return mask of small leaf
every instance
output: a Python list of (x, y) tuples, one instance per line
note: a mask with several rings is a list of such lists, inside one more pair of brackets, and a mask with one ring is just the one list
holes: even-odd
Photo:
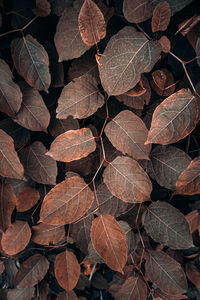
[(161, 45), (162, 46), (162, 50), (164, 53), (168, 53), (171, 49), (171, 43), (169, 39), (165, 36), (162, 36), (158, 41)]
[(35, 39), (29, 34), (25, 37), (19, 38), (12, 40), (11, 45), (11, 52), (15, 66), (18, 72), (25, 80), (31, 87), (34, 87), (39, 90), (43, 90), (47, 92), (50, 85), (51, 80), (49, 70), (49, 60), (48, 55), (45, 50), (43, 46)]
[(143, 219), (143, 224), (145, 229), (147, 233), (151, 238), (157, 242), (167, 246), (173, 249), (187, 249), (193, 247), (192, 236), (189, 229), (189, 225), (186, 219), (182, 213), (177, 209), (171, 205), (165, 202), (157, 201), (148, 206), (144, 212)]
[(152, 25), (152, 32), (163, 31), (165, 31), (167, 28), (169, 24), (171, 16), (171, 10), (169, 5), (168, 2), (164, 1), (162, 2), (161, 2), (154, 8), (151, 25)]
[[(16, 207), (17, 211), (22, 212), (23, 212), (30, 209), (31, 208), (37, 203), (40, 198), (40, 196), (39, 192), (35, 189), (31, 187), (27, 186), (29, 187), (25, 187), (19, 194), (16, 200)], [(27, 200), (28, 198), (28, 202)]]
[(164, 68), (160, 70), (155, 70), (152, 74), (153, 82), (151, 82), (151, 85), (154, 91), (160, 96), (169, 96), (173, 94), (175, 90), (175, 86), (173, 74), (166, 69)]
[(5, 231), (11, 224), (11, 216), (16, 204), (17, 199), (12, 188), (9, 184), (0, 184), (0, 215), (1, 213), (0, 222), (0, 230)]
[(49, 2), (47, 1), (49, 0), (36, 0), (36, 8), (32, 10), (36, 16), (43, 17), (45, 17), (49, 15), (51, 11), (51, 6)]
[(119, 272), (123, 273), (123, 269), (126, 263), (127, 257), (127, 249), (126, 236), (124, 232), (119, 225), (113, 216), (109, 215), (101, 215), (94, 219), (92, 223), (91, 232), (91, 238), (93, 246), (96, 251), (105, 261), (108, 266), (112, 269)]
[(200, 272), (198, 268), (197, 267), (194, 262), (188, 262), (186, 265), (186, 274), (190, 281), (194, 284), (197, 289), (200, 289)]
[(35, 289), (34, 287), (30, 287), (32, 288), (20, 289), (14, 289), (8, 290), (7, 296), (7, 300), (22, 300), (27, 299), (25, 300), (30, 300), (34, 297)]
[(124, 0), (123, 5), (123, 12), (124, 16), (129, 22), (134, 23), (139, 23), (147, 20), (152, 17), (154, 7), (152, 3), (148, 0), (134, 0), (136, 1), (130, 0)]
[(3, 261), (1, 261), (0, 264), (0, 275), (4, 272), (5, 268)]
[(55, 276), (60, 286), (68, 292), (69, 292), (74, 289), (78, 281), (80, 274), (80, 266), (77, 260), (75, 255), (71, 252), (67, 251), (63, 252), (62, 252), (56, 256), (55, 265)]
[(33, 231), (33, 234), (31, 238), (34, 243), (35, 241), (35, 243), (48, 246), (50, 244), (55, 244), (57, 243), (65, 237), (65, 229), (63, 225), (51, 225), (40, 223), (39, 225), (35, 226), (32, 227)]

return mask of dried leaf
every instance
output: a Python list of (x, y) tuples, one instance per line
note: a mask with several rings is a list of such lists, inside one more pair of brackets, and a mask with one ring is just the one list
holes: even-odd
[(81, 177), (77, 176), (69, 178), (62, 182), (56, 185), (44, 198), (40, 213), (40, 222), (43, 222), (47, 224), (58, 225), (63, 225), (68, 223), (72, 223), (76, 221), (83, 216), (85, 212), (89, 209), (94, 199), (93, 193), (91, 190)]
[(157, 201), (148, 206), (144, 212), (143, 219), (143, 224), (145, 229), (147, 233), (151, 238), (157, 242), (167, 246), (173, 249), (187, 249), (193, 247), (192, 236), (190, 232), (189, 225), (186, 219), (182, 213), (177, 209), (171, 205), (165, 202)]
[(55, 244), (57, 243), (65, 237), (65, 227), (62, 225), (51, 225), (40, 223), (39, 225), (35, 226), (32, 227), (33, 231), (33, 234), (31, 238), (34, 243), (35, 241), (35, 243), (48, 246), (50, 244)]
[(199, 100), (195, 95), (194, 97), (190, 91), (186, 89), (181, 89), (164, 100), (154, 111), (151, 126), (146, 143), (156, 143), (164, 145), (174, 143), (184, 138), (192, 132), (200, 118), (200, 104)]
[(2, 237), (1, 244), (3, 250), (6, 254), (11, 256), (16, 254), (22, 251), (28, 244), (30, 240), (31, 235), (31, 231), (29, 226), (27, 222), (17, 220), (9, 226), (7, 230), (3, 233)]
[(163, 31), (165, 31), (167, 28), (170, 22), (171, 14), (171, 10), (169, 5), (168, 2), (164, 1), (162, 2), (161, 2), (154, 8), (151, 25), (152, 27), (152, 32)]
[(56, 299), (57, 300), (78, 300), (78, 299), (74, 291), (70, 291), (69, 293), (64, 291), (64, 292), (59, 293)]
[(7, 296), (7, 300), (24, 300), (24, 299), (28, 300), (32, 300), (35, 292), (35, 288), (33, 287), (29, 288), (23, 289), (14, 289), (8, 290)]
[(123, 5), (123, 12), (124, 16), (129, 22), (134, 23), (139, 23), (147, 20), (152, 17), (154, 7), (150, 0), (138, 0), (132, 1), (134, 0), (124, 0)]
[(169, 39), (165, 36), (162, 36), (158, 41), (161, 45), (162, 46), (162, 50), (164, 53), (168, 53), (171, 49), (171, 43)]
[(186, 274), (190, 281), (194, 284), (197, 289), (200, 289), (200, 271), (197, 267), (194, 262), (188, 262), (185, 267), (186, 269)]
[(25, 37), (13, 39), (11, 43), (11, 52), (14, 63), (18, 73), (20, 74), (31, 87), (34, 87), (39, 90), (43, 90), (47, 92), (50, 85), (51, 80), (49, 70), (49, 60), (48, 55), (45, 50), (43, 46), (35, 39), (29, 34)]
[(133, 203), (148, 201), (150, 199), (150, 195), (152, 190), (152, 185), (150, 180), (148, 176), (139, 164), (138, 162), (128, 157), (121, 157), (119, 156), (113, 160), (106, 168), (103, 174), (103, 178), (105, 183), (112, 194), (123, 201)]
[[(145, 125), (141, 119), (129, 110), (124, 110), (119, 113), (115, 118), (106, 125), (105, 129), (105, 133), (115, 148), (120, 151), (124, 154), (127, 154), (131, 156), (136, 159), (149, 159), (148, 156), (152, 147), (146, 147), (144, 144), (148, 134), (148, 131)], [(120, 135), (120, 140), (119, 138)]]
[(175, 86), (173, 74), (166, 69), (165, 68), (163, 69), (154, 71), (152, 74), (153, 82), (151, 82), (151, 85), (154, 91), (160, 96), (169, 96), (174, 93), (175, 89), (176, 86)]
[(51, 6), (49, 2), (47, 1), (49, 0), (36, 0), (36, 7), (33, 11), (35, 15), (41, 17), (45, 17), (49, 15), (51, 11)]
[(192, 233), (199, 228), (200, 230), (200, 215), (198, 211), (199, 210), (195, 210), (186, 215), (186, 219), (188, 223), (190, 228), (190, 232)]
[(80, 275), (80, 266), (77, 260), (75, 255), (71, 252), (67, 251), (63, 252), (62, 252), (56, 256), (55, 265), (55, 276), (60, 286), (68, 292), (70, 292), (76, 285)]
[[(146, 37), (142, 32), (137, 32), (135, 28), (128, 26), (126, 26), (116, 34), (112, 36), (108, 43), (104, 52), (100, 59), (100, 64), (99, 69), (101, 82), (104, 89), (109, 95), (118, 95), (122, 94), (126, 92), (135, 86), (139, 81), (142, 73), (149, 72), (160, 57), (161, 47), (159, 43), (155, 41), (149, 41)], [(140, 64), (137, 62), (140, 61)]]
[[(19, 194), (16, 200), (16, 207), (17, 211), (22, 212), (23, 212), (30, 209), (31, 208), (37, 203), (40, 198), (40, 196), (39, 192), (35, 189), (31, 187), (27, 186), (29, 187), (25, 187)], [(28, 202), (27, 200), (28, 198)]]
[(52, 118), (52, 120), (48, 129), (48, 130), (50, 133), (54, 138), (65, 132), (69, 130), (75, 130), (80, 128), (78, 120), (71, 118), (73, 117), (69, 117), (66, 119), (58, 119)]
[(113, 216), (109, 215), (101, 215), (94, 219), (92, 223), (91, 232), (91, 238), (94, 248), (99, 255), (104, 259), (106, 263), (110, 268), (119, 272), (123, 273), (123, 267), (125, 266), (127, 258), (127, 249), (126, 236), (124, 232), (119, 225)]

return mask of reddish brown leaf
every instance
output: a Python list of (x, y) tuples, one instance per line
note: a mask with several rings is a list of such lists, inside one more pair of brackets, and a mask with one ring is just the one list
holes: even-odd
[(168, 53), (170, 51), (171, 47), (171, 43), (169, 39), (165, 36), (162, 36), (158, 41), (161, 45), (162, 46), (162, 50), (164, 53)]
[(175, 87), (177, 86), (175, 86), (173, 74), (166, 69), (160, 69), (162, 70), (157, 70), (152, 73), (153, 82), (151, 82), (151, 85), (154, 91), (160, 96), (169, 96), (174, 93)]
[(39, 225), (35, 226), (32, 227), (33, 230), (32, 241), (38, 244), (47, 245), (47, 246), (50, 244), (55, 244), (57, 243), (65, 237), (65, 229), (63, 225), (51, 225), (40, 223)]
[(16, 207), (17, 211), (22, 212), (23, 212), (30, 209), (31, 208), (37, 203), (40, 198), (40, 196), (39, 192), (35, 189), (31, 187), (25, 187), (20, 193), (17, 198), (16, 205)]
[(52, 118), (52, 120), (48, 129), (48, 130), (50, 133), (54, 138), (67, 131), (71, 130), (75, 130), (80, 128), (78, 120), (71, 118), (73, 117), (69, 117), (66, 119), (58, 119)]
[(11, 216), (16, 204), (17, 199), (12, 188), (9, 184), (0, 184), (0, 230), (5, 231), (11, 224)]
[(34, 287), (30, 287), (32, 288), (20, 289), (14, 289), (8, 290), (7, 296), (7, 300), (22, 300), (26, 299), (27, 300), (32, 300), (34, 295), (35, 289)]
[(156, 143), (165, 145), (169, 144), (174, 143), (184, 138), (192, 132), (200, 118), (200, 102), (198, 98), (192, 94), (190, 90), (185, 89), (181, 89), (164, 100), (154, 111), (151, 126), (146, 143)]
[(194, 262), (190, 261), (192, 262), (188, 262), (185, 267), (186, 267), (186, 274), (190, 281), (194, 284), (197, 289), (200, 289), (200, 271), (197, 267)]
[(31, 231), (29, 226), (27, 222), (21, 221), (15, 221), (14, 223), (9, 226), (7, 230), (3, 233), (2, 237), (1, 244), (3, 250), (6, 254), (11, 256), (16, 254), (23, 250), (28, 244), (30, 240), (31, 235)]
[(200, 15), (195, 14), (195, 15), (188, 19), (187, 19), (180, 23), (178, 27), (179, 27), (178, 31), (175, 33), (176, 35), (179, 31), (183, 36), (186, 36), (191, 30), (200, 20)]
[(152, 189), (152, 185), (150, 180), (148, 176), (139, 164), (138, 162), (128, 157), (121, 157), (119, 156), (113, 160), (106, 168), (103, 175), (104, 181), (111, 193), (116, 197), (126, 202), (134, 203), (139, 202), (143, 202), (149, 200)]
[(110, 268), (119, 272), (123, 273), (123, 269), (126, 263), (127, 257), (127, 249), (126, 236), (124, 232), (119, 225), (113, 216), (109, 215), (101, 215), (93, 220), (91, 230), (91, 238), (94, 248), (99, 255), (104, 259), (106, 263)]
[(3, 261), (0, 261), (0, 275), (4, 272), (5, 268)]
[(136, 85), (135, 87), (126, 92), (125, 91), (125, 95), (132, 96), (139, 96), (143, 95), (146, 91), (146, 89), (144, 87), (143, 82), (140, 78), (140, 80)]
[(169, 24), (171, 16), (171, 10), (169, 5), (168, 2), (164, 1), (162, 2), (161, 2), (154, 8), (151, 25), (152, 25), (152, 32), (163, 31), (165, 31), (167, 28)]
[(49, 2), (47, 1), (49, 0), (36, 0), (36, 7), (33, 11), (35, 15), (41, 17), (45, 17), (49, 15), (51, 11), (51, 6)]
[(57, 137), (56, 138), (51, 145), (50, 149), (46, 154), (59, 161), (68, 162), (86, 157), (92, 152), (95, 151), (96, 147), (96, 142), (91, 130), (88, 128), (83, 128), (75, 130), (70, 130), (62, 134)]
[(195, 230), (200, 229), (200, 215), (198, 211), (199, 210), (195, 210), (186, 215), (186, 219), (189, 225), (191, 233), (193, 233)]
[(0, 162), (1, 160), (0, 169), (0, 175), (4, 177), (14, 178), (19, 179), (24, 179), (24, 170), (23, 166), (20, 162), (17, 153), (14, 148), (14, 142), (12, 138), (6, 133), (2, 130), (0, 128)]
[(130, 0), (124, 0), (123, 5), (123, 10), (124, 16), (129, 22), (134, 23), (139, 23), (145, 21), (150, 18), (152, 17), (154, 7), (152, 3), (149, 2), (151, 1), (145, 0), (134, 0), (136, 1)]
[[(148, 134), (148, 131), (145, 125), (141, 119), (129, 110), (124, 110), (117, 115), (112, 121), (107, 124), (105, 128), (105, 132), (107, 136), (113, 145), (115, 147), (124, 154), (127, 154), (131, 156), (136, 159), (147, 159), (151, 149), (151, 147), (147, 147), (144, 145), (146, 138)], [(120, 135), (120, 140), (119, 138)]]
[(78, 300), (78, 299), (74, 291), (70, 291), (69, 293), (64, 291), (64, 292), (59, 293), (56, 299), (57, 300)]
[(76, 285), (78, 281), (80, 274), (80, 266), (77, 260), (75, 255), (71, 252), (67, 251), (61, 253), (56, 256), (55, 265), (55, 276), (60, 286), (68, 292), (70, 292)]
[(47, 224), (58, 225), (63, 225), (68, 223), (72, 223), (76, 221), (83, 216), (85, 212), (89, 209), (94, 199), (94, 194), (82, 178), (78, 176), (73, 177), (69, 178), (62, 182), (56, 185), (45, 197), (41, 208), (40, 215), (40, 222), (43, 222)]

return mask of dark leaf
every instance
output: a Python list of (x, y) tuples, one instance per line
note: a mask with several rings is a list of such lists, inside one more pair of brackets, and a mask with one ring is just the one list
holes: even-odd
[(12, 188), (9, 184), (0, 184), (0, 215), (1, 213), (0, 222), (0, 230), (5, 231), (11, 224), (11, 216), (16, 204), (17, 199)]
[(70, 291), (69, 293), (64, 291), (64, 292), (59, 293), (56, 299), (57, 300), (78, 300), (78, 299), (74, 291)]
[(162, 2), (161, 2), (154, 8), (151, 25), (152, 25), (152, 32), (163, 31), (165, 31), (167, 28), (169, 24), (171, 16), (171, 10), (169, 5), (168, 2), (164, 1)]
[(186, 274), (190, 281), (194, 284), (197, 289), (200, 289), (200, 271), (197, 267), (194, 262), (188, 262), (186, 265)]
[(51, 11), (50, 4), (48, 1), (49, 0), (36, 0), (36, 7), (33, 11), (35, 15), (41, 17), (45, 17), (49, 15)]
[(139, 23), (147, 20), (148, 19), (152, 17), (154, 7), (150, 0), (134, 0), (136, 1), (128, 0), (124, 0), (123, 5), (123, 10), (124, 16), (129, 22), (134, 23)]
[(30, 287), (32, 288), (20, 289), (12, 289), (8, 291), (7, 296), (7, 300), (24, 300), (24, 299), (28, 300), (32, 300), (34, 295), (35, 289), (34, 287)]
[(55, 138), (61, 134), (67, 131), (72, 130), (80, 129), (78, 120), (71, 118), (73, 117), (69, 117), (66, 119), (58, 119), (52, 118), (52, 120), (48, 129), (51, 135)]
[(55, 244), (57, 243), (65, 237), (65, 229), (63, 225), (51, 225), (40, 223), (39, 225), (35, 226), (32, 227), (33, 231), (33, 234), (31, 238), (34, 243), (35, 241), (35, 243), (48, 246), (50, 244)]
[[(31, 208), (37, 203), (40, 198), (40, 196), (39, 192), (35, 189), (31, 187), (27, 186), (29, 187), (25, 187), (19, 194), (16, 200), (16, 207), (17, 211), (22, 212), (23, 212), (30, 209)], [(27, 200), (28, 198), (28, 202)]]

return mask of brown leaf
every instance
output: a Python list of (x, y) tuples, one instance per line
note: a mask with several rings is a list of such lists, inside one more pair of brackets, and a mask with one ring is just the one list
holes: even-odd
[(97, 5), (103, 14), (106, 24), (114, 14), (114, 11), (115, 13), (114, 7), (109, 7), (104, 4), (102, 0), (98, 0), (97, 3)]
[(20, 162), (17, 153), (14, 148), (14, 142), (12, 138), (6, 133), (2, 130), (0, 128), (0, 162), (1, 160), (0, 169), (0, 175), (4, 177), (14, 178), (19, 179), (24, 179), (24, 170), (23, 166)]
[(50, 244), (55, 244), (57, 243), (65, 237), (65, 229), (63, 225), (51, 225), (40, 223), (39, 225), (35, 226), (32, 227), (33, 231), (33, 234), (31, 238), (34, 243), (35, 241), (35, 243), (48, 246)]
[(119, 156), (113, 160), (106, 168), (103, 174), (104, 181), (111, 193), (116, 197), (123, 201), (132, 203), (143, 202), (149, 200), (152, 189), (152, 185), (150, 180), (148, 176), (139, 164), (138, 162), (128, 157), (121, 157)]
[(149, 280), (151, 281), (158, 286), (161, 290), (167, 294), (172, 295), (178, 295), (187, 291), (187, 284), (186, 277), (184, 273), (180, 264), (165, 253), (161, 251), (158, 251), (148, 250), (149, 255), (146, 262), (145, 266), (146, 274)]
[(30, 240), (31, 235), (31, 231), (29, 226), (27, 222), (17, 220), (9, 226), (7, 230), (3, 233), (2, 237), (1, 244), (3, 250), (6, 254), (11, 256), (16, 254), (22, 251), (28, 244)]
[(9, 67), (3, 59), (0, 59), (0, 79), (1, 77), (0, 86), (0, 100), (1, 98), (0, 105), (0, 110), (5, 113), (11, 117), (14, 117), (17, 112), (18, 112), (21, 106), (22, 100), (22, 94), (18, 86), (18, 85), (13, 82), (13, 76), (11, 71)]
[(78, 176), (73, 177), (69, 178), (62, 182), (56, 185), (44, 198), (40, 213), (40, 222), (43, 222), (47, 224), (58, 225), (63, 225), (68, 223), (72, 223), (76, 221), (83, 216), (85, 212), (89, 209), (94, 199), (94, 194), (82, 178)]
[(45, 50), (43, 46), (35, 39), (29, 34), (25, 37), (13, 39), (11, 43), (11, 52), (14, 63), (18, 73), (20, 74), (31, 87), (34, 87), (39, 90), (43, 90), (47, 92), (50, 85), (51, 80), (49, 70), (49, 60), (48, 55)]
[(185, 89), (181, 89), (164, 100), (154, 111), (151, 126), (146, 143), (156, 143), (164, 145), (174, 143), (184, 138), (192, 132), (200, 118), (200, 102), (198, 98), (192, 94), (190, 90)]
[(71, 118), (73, 117), (69, 117), (66, 119), (58, 119), (52, 118), (52, 120), (48, 129), (48, 130), (50, 133), (54, 138), (67, 131), (71, 130), (75, 130), (80, 128), (78, 120)]
[(191, 233), (192, 233), (199, 228), (200, 230), (200, 215), (198, 211), (199, 210), (195, 210), (186, 215), (186, 219), (189, 225)]
[(58, 102), (58, 106), (56, 111), (57, 113), (57, 118), (64, 119), (71, 115), (75, 118), (81, 119), (86, 118), (90, 116), (95, 113), (98, 109), (103, 106), (104, 102), (104, 97), (100, 92), (97, 86), (97, 80), (89, 74), (84, 75), (75, 79), (67, 85), (63, 89)]
[(150, 1), (146, 0), (134, 0), (136, 1), (130, 0), (124, 0), (123, 5), (123, 12), (124, 16), (129, 22), (134, 23), (139, 23), (145, 21), (151, 17), (153, 13), (154, 6), (153, 5)]
[(56, 299), (57, 300), (78, 300), (78, 299), (74, 291), (70, 291), (69, 293), (64, 291), (64, 292), (59, 293)]
[(16, 204), (17, 199), (12, 188), (9, 184), (0, 184), (0, 215), (1, 213), (0, 222), (0, 230), (5, 231), (11, 224), (11, 216)]
[(55, 139), (52, 143), (50, 149), (46, 154), (58, 161), (69, 162), (83, 158), (88, 156), (91, 152), (95, 151), (96, 147), (96, 142), (91, 130), (88, 128), (82, 128), (80, 129), (74, 130), (70, 130), (62, 134), (55, 138)]
[(78, 18), (79, 12), (80, 11), (75, 8), (71, 7), (65, 9), (57, 25), (56, 32), (54, 39), (55, 44), (59, 57), (59, 62), (63, 61), (64, 60), (71, 60), (71, 59), (79, 57), (85, 52), (89, 49), (83, 42), (79, 31), (78, 22)]
[(186, 219), (182, 213), (177, 209), (170, 204), (165, 202), (157, 201), (152, 203), (149, 207), (147, 207), (145, 212), (144, 212), (142, 221), (145, 229), (148, 235), (155, 241), (159, 243), (167, 246), (173, 249), (187, 249), (193, 247), (192, 236)]
[(60, 286), (68, 292), (70, 292), (76, 285), (78, 281), (80, 274), (80, 266), (77, 260), (75, 255), (71, 252), (67, 251), (63, 252), (62, 252), (56, 256), (55, 265), (55, 276)]
[(4, 272), (5, 268), (3, 261), (0, 261), (0, 275)]
[(101, 215), (94, 219), (92, 223), (91, 232), (91, 238), (94, 248), (99, 255), (104, 259), (106, 263), (110, 268), (119, 272), (123, 273), (123, 269), (126, 263), (127, 257), (127, 249), (126, 236), (124, 232), (119, 225), (113, 216), (109, 215)]
[(23, 212), (30, 209), (31, 208), (37, 203), (40, 198), (40, 196), (39, 192), (35, 189), (31, 187), (27, 186), (21, 191), (16, 200), (16, 207), (17, 211), (22, 212)]
[(47, 259), (43, 256), (39, 254), (36, 254), (30, 257), (22, 263), (15, 277), (15, 281), (14, 283), (15, 287), (19, 289), (23, 288), (32, 287), (42, 280), (46, 274), (49, 268), (49, 263)]
[(191, 262), (186, 263), (186, 267), (185, 265), (186, 270), (186, 274), (190, 281), (194, 284), (197, 289), (200, 289), (200, 271), (197, 267), (194, 262), (191, 261)]
[(132, 96), (139, 96), (143, 95), (146, 91), (146, 89), (144, 87), (143, 82), (140, 78), (140, 80), (136, 85), (135, 87), (126, 92), (125, 91), (125, 95)]
[(36, 141), (36, 142), (20, 151), (20, 158), (24, 166), (26, 175), (31, 177), (31, 179), (39, 183), (44, 184), (50, 184), (55, 185), (56, 183), (57, 169), (57, 165), (55, 160), (50, 157), (46, 155), (47, 150), (44, 146), (40, 141)]
[(153, 82), (151, 82), (151, 85), (154, 91), (160, 96), (169, 96), (174, 93), (175, 87), (177, 86), (175, 86), (173, 74), (166, 69), (162, 68), (164, 69), (154, 71), (152, 74)]
[(171, 14), (171, 10), (169, 5), (167, 1), (163, 1), (158, 4), (157, 5), (154, 9), (152, 19), (151, 25), (152, 27), (152, 32), (163, 31), (165, 31), (167, 28), (170, 22)]
[[(106, 125), (105, 129), (105, 133), (115, 148), (123, 153), (123, 154), (127, 154), (131, 156), (136, 159), (149, 159), (148, 156), (152, 147), (146, 147), (144, 144), (148, 134), (148, 131), (145, 125), (141, 119), (129, 110), (124, 110), (119, 113), (115, 118)], [(119, 138), (120, 135), (120, 140)]]
[(51, 11), (51, 6), (49, 2), (47, 1), (49, 0), (36, 0), (36, 8), (32, 10), (36, 16), (43, 17), (45, 17), (49, 15)]
[(165, 36), (162, 36), (158, 41), (161, 45), (162, 46), (162, 50), (164, 53), (168, 53), (170, 51), (171, 47), (171, 43), (169, 39)]
[(136, 249), (137, 245), (137, 239), (136, 235), (131, 229), (131, 228), (127, 222), (125, 221), (119, 220), (121, 221), (118, 221), (119, 224), (123, 231), (124, 231), (126, 235), (127, 247), (128, 248), (127, 253), (128, 256)]
[(195, 15), (187, 19), (180, 23), (178, 27), (179, 27), (178, 31), (174, 34), (177, 34), (179, 32), (184, 36), (186, 36), (191, 30), (200, 20), (200, 15), (195, 14)]
[(33, 287), (29, 288), (23, 289), (14, 289), (8, 290), (7, 296), (7, 300), (24, 300), (24, 299), (28, 300), (32, 300), (35, 292), (35, 288)]

